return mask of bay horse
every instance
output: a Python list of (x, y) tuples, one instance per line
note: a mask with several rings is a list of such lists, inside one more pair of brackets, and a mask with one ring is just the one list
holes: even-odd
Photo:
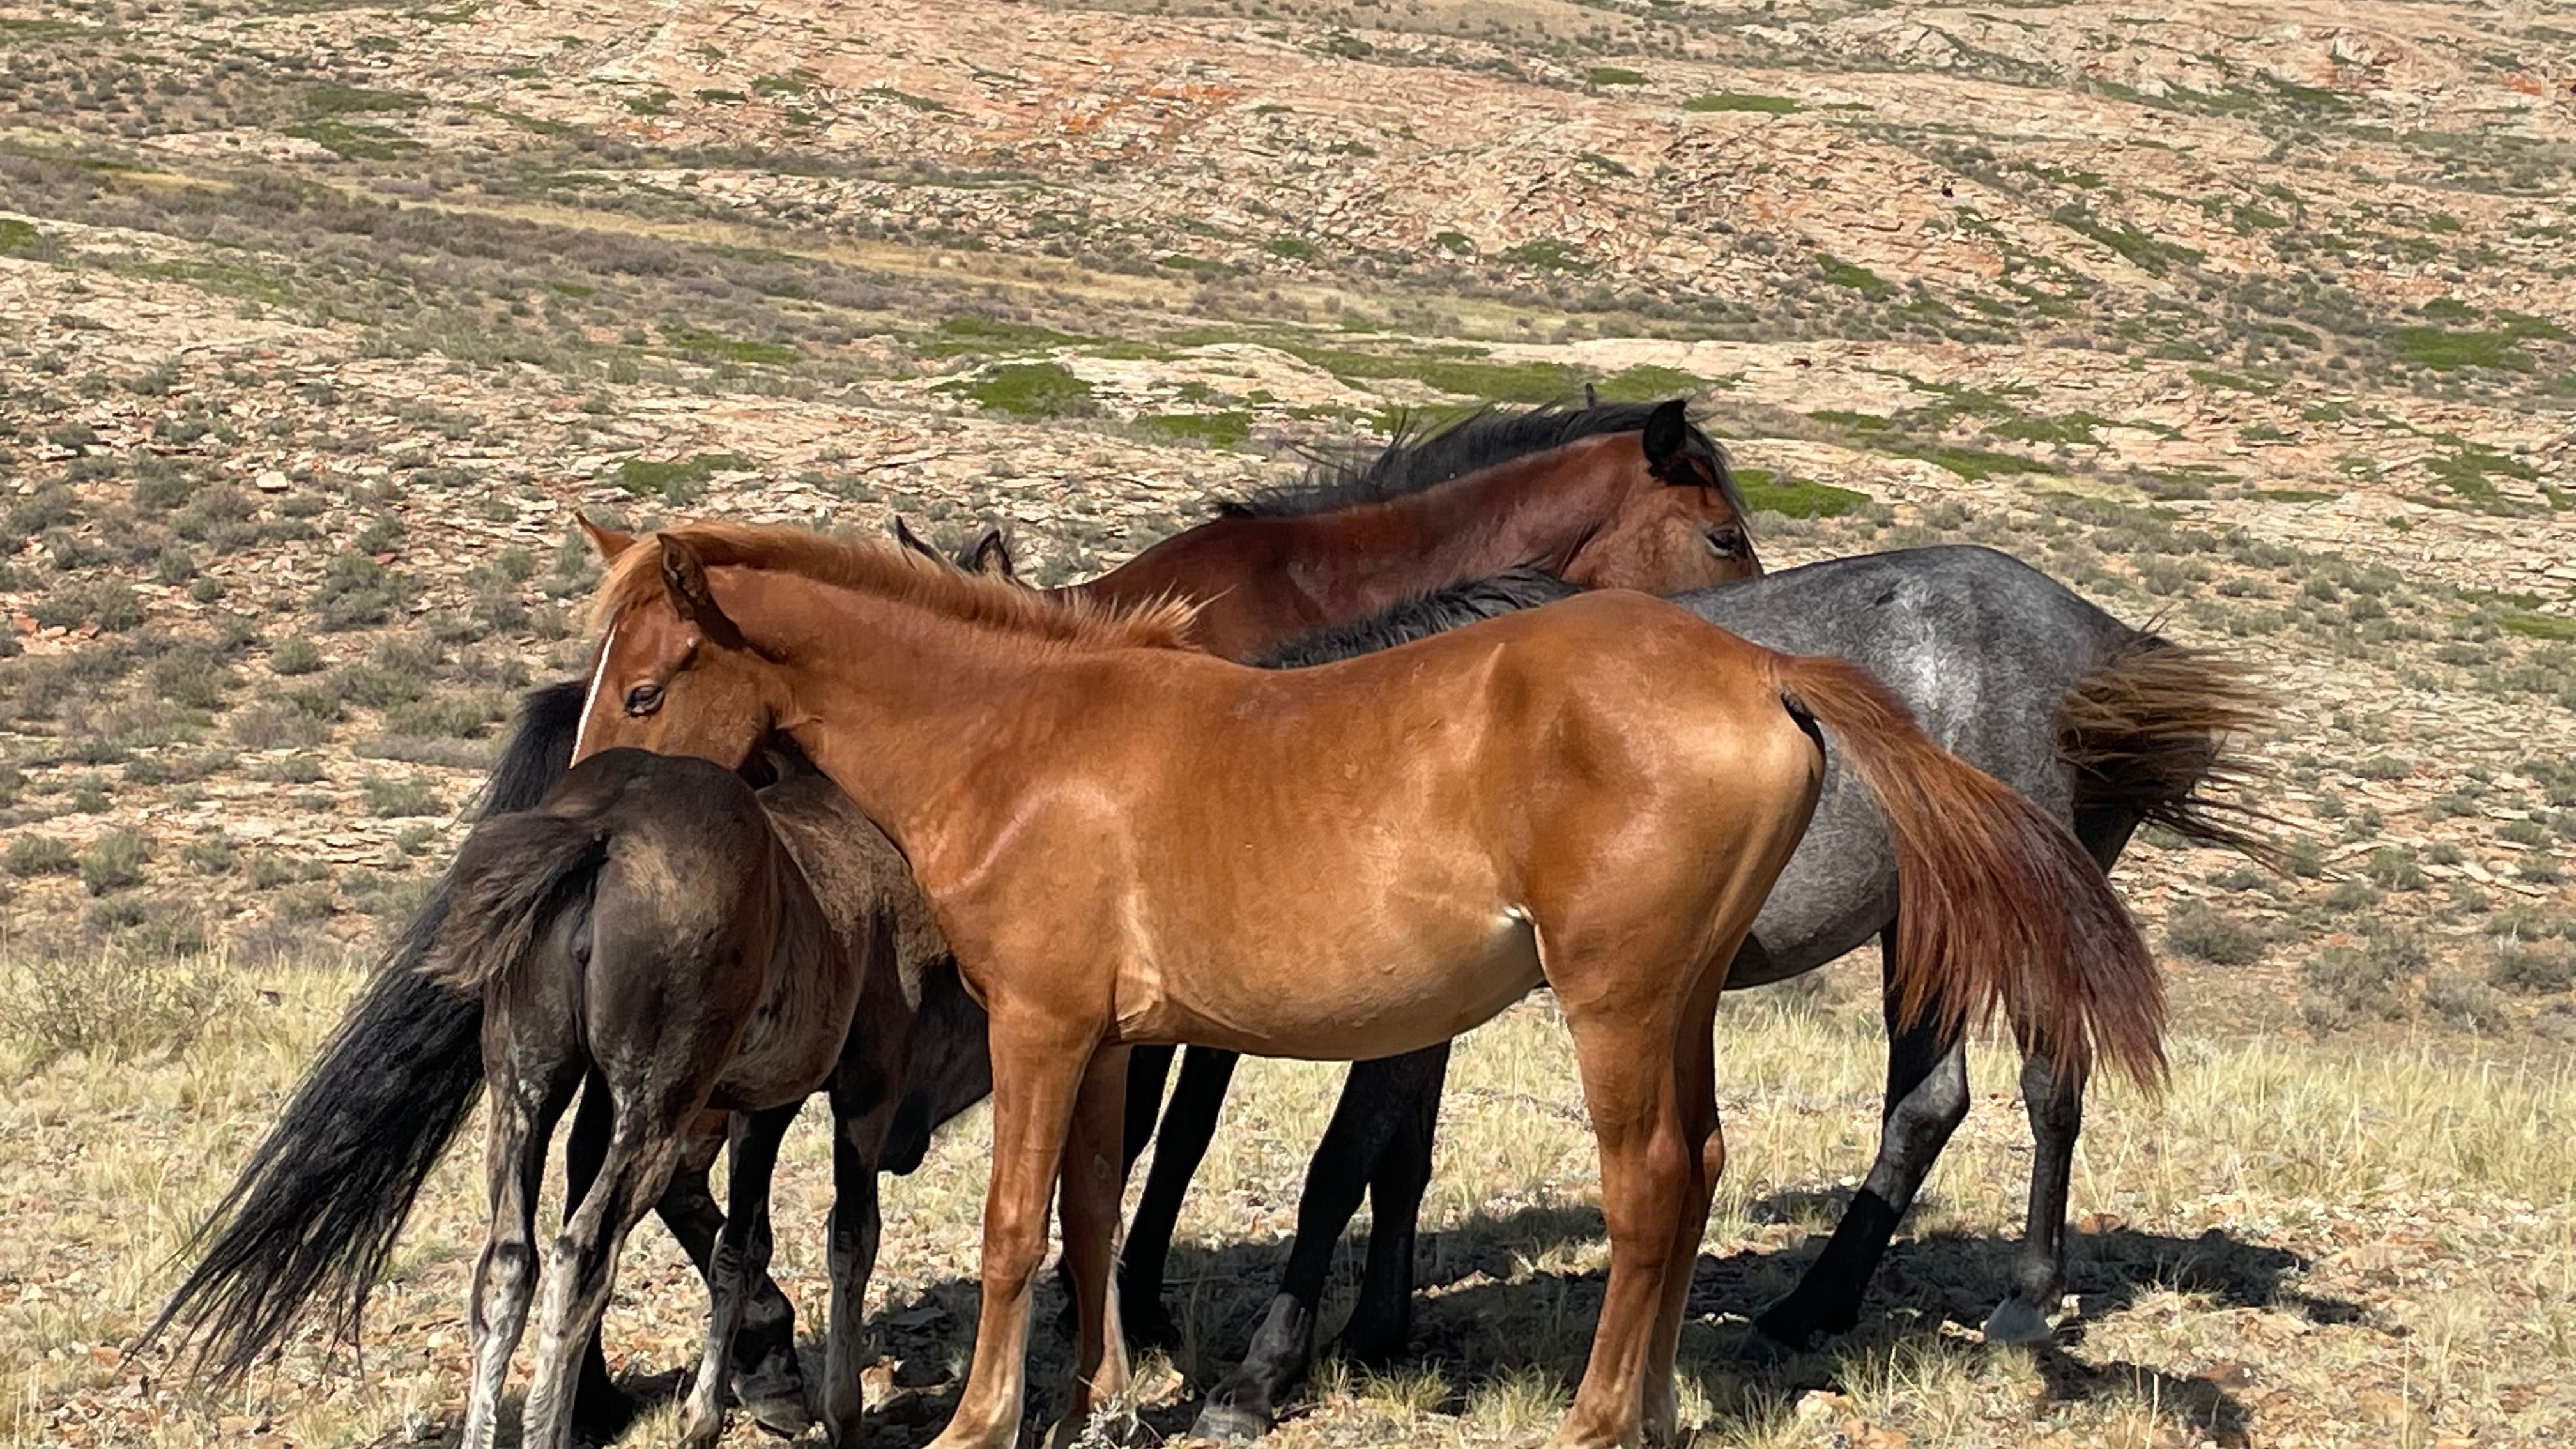
[[(1013, 1443), (1023, 1407), (1029, 1296), (1057, 1180), (1079, 1315), (1070, 1425), (1125, 1394), (1127, 1358), (1109, 1282), (1118, 1205), (1127, 1044), (1177, 1040), (1327, 1060), (1388, 1056), (1446, 1041), (1546, 981), (1569, 1022), (1600, 1157), (1613, 1264), (1589, 1366), (1554, 1445), (1625, 1445), (1674, 1432), (1673, 1359), (1689, 1277), (1718, 1170), (1711, 1022), (1724, 972), (1806, 827), (1827, 770), (1822, 733), (1878, 799), (1911, 897), (1900, 925), (1898, 1007), (1947, 1039), (2001, 1006), (2059, 1071), (2083, 1072), (2098, 1050), (2149, 1084), (2161, 1078), (2162, 993), (2151, 957), (2096, 864), (2061, 824), (1926, 739), (1886, 688), (1842, 660), (1774, 654), (1641, 593), (1599, 592), (1314, 670), (1258, 671), (1196, 650), (1186, 604), (1116, 610), (918, 564), (905, 553), (787, 529), (699, 524), (633, 542), (593, 529), (611, 565), (595, 613), (603, 636), (573, 758), (630, 746), (739, 765), (775, 730), (791, 740), (903, 850), (990, 1025), (995, 1149), (984, 1223), (983, 1305), (969, 1377), (938, 1449)], [(1303, 874), (1284, 883), (1267, 863), (1284, 854)]]
[[(1933, 739), (2063, 821), (2107, 873), (2142, 822), (2271, 863), (2275, 854), (2250, 806), (2209, 788), (2242, 785), (2258, 772), (2240, 744), (2269, 718), (2269, 701), (2238, 662), (2131, 628), (2028, 565), (1983, 546), (1938, 546), (1826, 561), (1674, 599), (1693, 614), (1770, 648), (1849, 659), (1887, 682)], [(1798, 977), (1877, 937), (1890, 1051), (1880, 1153), (1828, 1242), (1791, 1294), (1758, 1315), (1752, 1345), (1801, 1348), (1855, 1325), (1861, 1298), (1894, 1231), (1969, 1104), (1964, 1041), (1942, 1042), (1900, 1008), (1900, 872), (1886, 824), (1864, 786), (1833, 761), (1814, 817), (1725, 977), (1730, 990)], [(1239, 1439), (1264, 1433), (1308, 1367), (1331, 1255), (1366, 1191), (1373, 1213), (1357, 1299), (1340, 1340), (1345, 1356), (1376, 1364), (1398, 1357), (1410, 1336), (1413, 1245), (1449, 1052), (1447, 1044), (1355, 1065), (1307, 1175), (1281, 1285), (1238, 1367), (1211, 1390), (1192, 1435)], [(2035, 1144), (2027, 1219), (2008, 1294), (1984, 1323), (1989, 1343), (2043, 1343), (2066, 1280), (2065, 1215), (2085, 1082), (2032, 1052), (2020, 1077)], [(1135, 1340), (1137, 1314), (1156, 1315), (1173, 1221), (1208, 1134), (1173, 1131), (1173, 1118), (1213, 1125), (1236, 1057), (1219, 1049), (1192, 1047), (1121, 1255), (1122, 1316)], [(1444, 590), (1355, 625), (1305, 638), (1260, 662), (1284, 669), (1326, 664), (1572, 596), (1563, 582), (1525, 571)]]
[(489, 1129), (491, 1236), (476, 1268), (471, 1317), (475, 1368), (463, 1442), (489, 1449), (504, 1375), (534, 1288), (533, 1221), (547, 1138), (576, 1086), (593, 1129), (570, 1136), (564, 1225), (554, 1258), (524, 1444), (569, 1444), (580, 1357), (595, 1341), (622, 1240), (683, 1165), (701, 1176), (731, 1129), (731, 1201), (701, 1257), (712, 1298), (705, 1354), (684, 1410), (683, 1443), (699, 1447), (719, 1437), (729, 1348), (769, 1256), (767, 1187), (780, 1136), (807, 1095), (827, 1087), (836, 1120), (824, 1417), (833, 1443), (859, 1442), (861, 1312), (880, 1237), (877, 1173), (916, 1167), (934, 1128), (988, 1093), (982, 1014), (967, 997), (902, 856), (838, 789), (790, 755), (769, 754), (758, 794), (735, 772), (694, 758), (615, 749), (573, 766), (531, 810), (488, 816), (461, 847), (426, 971), (484, 1001), (484, 1057), (495, 1106)]
[[(1202, 602), (1189, 624), (1198, 640), (1257, 654), (1318, 625), (1346, 623), (1440, 585), (1515, 567), (1539, 567), (1597, 586), (1670, 592), (1759, 574), (1744, 507), (1722, 450), (1674, 402), (1481, 412), (1435, 431), (1408, 424), (1370, 460), (1321, 463), (1299, 484), (1222, 506), (1219, 514), (1067, 597), (1133, 602), (1174, 591)], [(194, 1365), (218, 1385), (234, 1380), (315, 1312), (333, 1333), (352, 1339), (417, 1193), (480, 1097), (480, 1001), (439, 987), (416, 971), (448, 905), (443, 881), (387, 949), (380, 968), (190, 1244), (202, 1254), (135, 1348), (139, 1351), (183, 1323), (198, 1340)], [(755, 1287), (734, 1369), (739, 1393), (756, 1418), (787, 1433), (802, 1427), (803, 1394), (789, 1304), (764, 1277)], [(530, 808), (568, 764), (582, 685), (576, 681), (534, 695), (483, 792), (483, 812)], [(694, 1261), (705, 1262), (721, 1219), (696, 1167), (683, 1165), (660, 1214)], [(584, 1372), (581, 1421), (593, 1433), (610, 1432), (631, 1412), (594, 1351)]]

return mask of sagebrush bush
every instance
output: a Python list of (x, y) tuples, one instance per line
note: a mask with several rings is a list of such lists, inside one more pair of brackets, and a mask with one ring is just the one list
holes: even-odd
[(2576, 989), (2576, 947), (2564, 941), (2524, 941), (2508, 939), (2494, 944), (2486, 979), (2495, 986), (2520, 993), (2541, 994)]
[(183, 1050), (240, 1005), (239, 982), (222, 962), (203, 958), (178, 959), (156, 952), (106, 950), (93, 954), (0, 961), (0, 1033), (23, 1053), (30, 1070), (75, 1052), (116, 1062)]
[(140, 884), (144, 879), (144, 864), (148, 857), (147, 845), (140, 835), (130, 830), (117, 830), (98, 837), (79, 857), (78, 872), (85, 888), (92, 896), (104, 896)]
[(2219, 911), (2204, 902), (2188, 901), (2176, 907), (2167, 922), (2166, 935), (2169, 948), (2187, 957), (2212, 964), (2233, 966), (2250, 964), (2263, 956), (2266, 942), (2262, 932), (2235, 917)]
[(6, 868), (11, 875), (22, 877), (70, 873), (76, 869), (76, 857), (70, 843), (57, 838), (23, 834), (10, 842), (5, 858)]

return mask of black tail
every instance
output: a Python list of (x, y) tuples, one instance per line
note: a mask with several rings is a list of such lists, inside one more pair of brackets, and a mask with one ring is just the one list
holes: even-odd
[(483, 996), (487, 987), (518, 968), (565, 903), (586, 886), (607, 854), (608, 831), (596, 820), (563, 816), (550, 810), (519, 812), (484, 820), (461, 848), (449, 875), (449, 911), (423, 970), (434, 980), (458, 992)]
[[(480, 1000), (439, 985), (421, 971), (447, 914), (452, 879), (444, 880), (388, 950), (371, 984), (345, 1017), (276, 1124), (190, 1242), (205, 1253), (134, 1348), (138, 1353), (178, 1323), (197, 1341), (196, 1367), (220, 1384), (239, 1377), (317, 1308), (332, 1331), (355, 1340), (365, 1304), (424, 1181), (472, 1109), (482, 1084)], [(532, 691), (524, 698), (519, 726), (482, 793), (483, 816), (528, 809), (566, 772), (584, 703), (584, 684), (573, 680)]]
[[(2162, 826), (2197, 843), (2234, 849), (2277, 869), (2280, 865), (2280, 844), (2261, 827), (2280, 822), (2244, 800), (2243, 791), (2263, 774), (2261, 763), (2240, 750), (2246, 736), (2269, 726), (2274, 704), (2240, 660), (2140, 633), (2108, 654), (2060, 701), (2060, 754), (2074, 770), (2076, 813), (2104, 812)], [(2212, 795), (2211, 786), (2227, 787), (2228, 795)]]

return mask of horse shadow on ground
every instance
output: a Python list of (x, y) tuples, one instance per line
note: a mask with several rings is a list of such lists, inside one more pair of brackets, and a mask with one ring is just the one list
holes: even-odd
[[(1703, 1249), (1695, 1268), (1679, 1361), (1720, 1419), (1762, 1411), (1804, 1390), (1834, 1388), (1849, 1366), (1911, 1352), (1980, 1353), (1954, 1331), (1978, 1326), (2009, 1285), (2013, 1239), (1940, 1233), (1892, 1244), (1852, 1332), (1809, 1351), (1759, 1361), (1742, 1355), (1751, 1316), (1789, 1290), (1823, 1244), (1823, 1235), (1781, 1248)], [(1567, 1256), (1607, 1236), (1597, 1208), (1550, 1206), (1471, 1218), (1421, 1237), (1411, 1357), (1392, 1372), (1437, 1371), (1444, 1413), (1461, 1411), (1481, 1388), (1540, 1376), (1570, 1387), (1580, 1377), (1605, 1284), (1598, 1268), (1570, 1269)], [(2158, 1406), (2225, 1446), (2248, 1442), (2252, 1415), (2221, 1383), (2115, 1359), (2089, 1363), (2082, 1355), (2086, 1325), (2163, 1289), (2203, 1295), (2223, 1306), (2274, 1308), (2322, 1325), (2361, 1321), (2356, 1304), (2302, 1290), (2303, 1259), (2214, 1229), (2193, 1238), (2120, 1229), (2069, 1233), (2068, 1278), (2080, 1309), (2034, 1363), (2050, 1402), (2119, 1397)], [(1166, 1298), (1184, 1334), (1170, 1361), (1186, 1381), (1180, 1394), (1140, 1415), (1152, 1438), (1185, 1435), (1209, 1388), (1233, 1367), (1273, 1290), (1287, 1243), (1277, 1238), (1212, 1247), (1175, 1243)], [(977, 1284), (954, 1277), (928, 1284), (871, 1316), (868, 1348), (889, 1370), (868, 1418), (869, 1443), (892, 1449), (929, 1443), (953, 1412), (977, 1318)], [(1031, 1341), (1028, 1427), (1032, 1436), (1063, 1412), (1071, 1365), (1057, 1278), (1041, 1276)], [(1793, 1190), (1753, 1204), (1754, 1221), (1829, 1221), (1849, 1195)], [(1365, 1239), (1344, 1240), (1321, 1316), (1320, 1358), (1347, 1311)], [(684, 1392), (685, 1373), (666, 1369), (623, 1377), (620, 1384), (650, 1407)], [(819, 1385), (823, 1358), (818, 1304), (798, 1304), (808, 1381)]]

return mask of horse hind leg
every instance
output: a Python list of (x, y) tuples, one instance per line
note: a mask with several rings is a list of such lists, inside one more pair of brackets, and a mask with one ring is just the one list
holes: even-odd
[(572, 1400), (586, 1343), (597, 1330), (612, 1288), (617, 1258), (627, 1235), (660, 1196), (678, 1158), (681, 1113), (656, 1114), (657, 1120), (644, 1120), (629, 1102), (619, 1100), (609, 1146), (591, 1189), (568, 1215), (555, 1245), (547, 1277), (543, 1324), (524, 1419), (522, 1449), (568, 1449), (573, 1441)]
[(766, 1275), (772, 1244), (769, 1206), (771, 1186), (781, 1142), (802, 1101), (764, 1112), (735, 1115), (732, 1122), (729, 1212), (706, 1269), (710, 1302), (704, 1350), (697, 1378), (682, 1413), (681, 1444), (696, 1449), (714, 1444), (723, 1430), (723, 1404), (735, 1340), (752, 1280)]
[[(754, 1420), (772, 1433), (793, 1438), (812, 1424), (802, 1372), (795, 1348), (793, 1307), (773, 1279), (763, 1272), (752, 1280), (733, 1347), (731, 1379), (736, 1399)], [(729, 1133), (726, 1113), (709, 1112), (690, 1128), (690, 1140), (654, 1210), (704, 1280), (726, 1218), (709, 1189), (709, 1172)]]
[(1619, 999), (1567, 1002), (1561, 985), (1560, 1002), (1568, 1006), (1587, 1109), (1599, 1148), (1602, 1207), (1611, 1247), (1609, 1277), (1589, 1359), (1572, 1407), (1548, 1442), (1551, 1449), (1606, 1449), (1640, 1443), (1644, 1428), (1645, 1392), (1676, 1234), (1695, 1169), (1677, 1098), (1673, 1003)]
[[(1676, 1106), (1684, 1151), (1685, 1185), (1642, 1388), (1642, 1428), (1648, 1443), (1675, 1443), (1678, 1433), (1678, 1402), (1675, 1376), (1679, 1337), (1710, 1207), (1725, 1161), (1725, 1146), (1718, 1119), (1715, 1093), (1713, 1019), (1723, 973), (1707, 972), (1685, 1016), (1676, 1046)], [(1731, 962), (1735, 953), (1732, 946), (1715, 959)]]
[(487, 1141), (487, 1190), (491, 1217), (486, 1244), (477, 1262), (469, 1307), (473, 1368), (462, 1443), (466, 1449), (491, 1449), (497, 1440), (499, 1408), (509, 1364), (522, 1335), (536, 1286), (535, 1217), (547, 1146), (553, 1128), (579, 1080), (579, 1066), (567, 1060), (548, 1064), (549, 1070), (533, 1076), (505, 1067), (494, 1085)]
[(2043, 1054), (2025, 1060), (2020, 1082), (2033, 1133), (2035, 1149), (2025, 1231), (2013, 1271), (2013, 1292), (1996, 1307), (1983, 1328), (1990, 1344), (2033, 1345), (2049, 1342), (2054, 1335), (2049, 1320), (2064, 1289), (2066, 1209), (2074, 1150), (2080, 1132), (2084, 1086), (2081, 1078), (2060, 1084)]
[(1896, 933), (1893, 923), (1880, 936), (1889, 1052), (1882, 1132), (1877, 1158), (1822, 1251), (1790, 1294), (1754, 1319), (1759, 1339), (1747, 1344), (1747, 1352), (1761, 1358), (1782, 1349), (1804, 1351), (1821, 1338), (1846, 1332), (1857, 1323), (1861, 1301), (1896, 1229), (1970, 1105), (1964, 1040), (1941, 1048), (1937, 1030), (1929, 1021), (1900, 1025), (1893, 988)]

